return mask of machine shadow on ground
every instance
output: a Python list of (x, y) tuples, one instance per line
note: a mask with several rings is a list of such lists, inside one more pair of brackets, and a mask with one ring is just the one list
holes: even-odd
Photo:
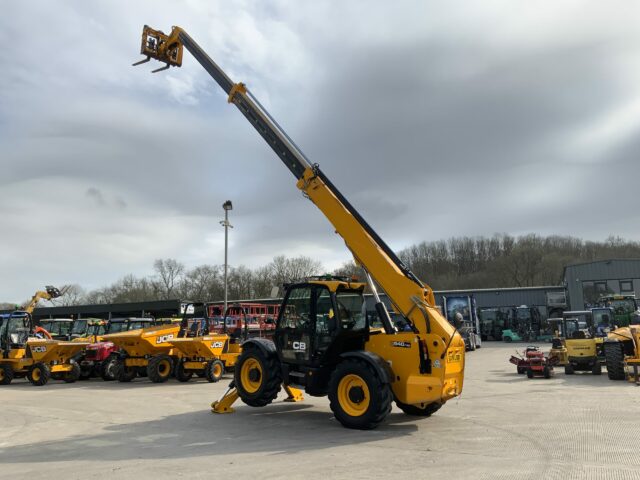
[[(263, 408), (255, 408), (239, 405), (236, 413), (224, 415), (211, 414), (207, 409), (167, 416), (157, 420), (105, 426), (95, 434), (77, 435), (64, 439), (11, 446), (0, 449), (0, 463), (26, 464), (73, 461), (117, 461), (141, 459), (187, 458), (205, 456), (223, 456), (227, 454), (261, 453), (286, 455), (337, 447), (388, 440), (401, 442), (403, 438), (417, 432), (417, 425), (405, 423), (416, 419), (400, 413), (391, 413), (386, 421), (375, 430), (361, 431), (345, 429), (334, 419), (329, 409), (321, 411), (312, 410), (312, 405), (283, 403), (279, 402)], [(434, 419), (421, 419), (426, 422)]]

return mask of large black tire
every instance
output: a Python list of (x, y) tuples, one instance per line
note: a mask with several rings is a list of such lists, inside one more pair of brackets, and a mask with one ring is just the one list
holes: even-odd
[(575, 373), (574, 367), (570, 364), (566, 364), (564, 368), (565, 370), (565, 374), (567, 375), (571, 375)]
[(82, 366), (81, 364), (80, 369), (80, 375), (79, 379), (82, 380), (86, 380), (90, 379), (93, 375), (94, 370), (94, 366)]
[(73, 383), (80, 379), (81, 374), (81, 370), (79, 365), (77, 363), (73, 363), (72, 365), (71, 363), (71, 370), (65, 373), (62, 379), (63, 379), (65, 383)]
[(169, 380), (173, 371), (173, 362), (170, 356), (165, 354), (152, 357), (149, 361), (147, 367), (147, 373), (149, 380), (155, 383), (163, 383)]
[(207, 363), (205, 370), (205, 377), (209, 382), (214, 383), (219, 381), (222, 377), (225, 371), (224, 365), (222, 361), (218, 360), (214, 360)]
[(271, 403), (277, 396), (280, 390), (282, 381), (279, 361), (275, 352), (267, 354), (257, 347), (248, 344), (238, 358), (234, 374), (234, 382), (240, 398), (246, 404), (253, 407), (262, 407)]
[(405, 404), (396, 399), (395, 402), (398, 408), (399, 408), (406, 414), (411, 416), (415, 416), (428, 417), (438, 411), (442, 406), (442, 404), (438, 402), (435, 402), (427, 404), (415, 405), (411, 405)]
[(126, 383), (130, 382), (137, 376), (137, 372), (135, 367), (129, 367), (125, 365), (125, 359), (118, 359), (113, 369), (115, 379), (122, 383)]
[(606, 363), (607, 375), (610, 380), (625, 380), (626, 376), (624, 365), (624, 353), (623, 344), (620, 342), (604, 342), (604, 351)]
[(187, 371), (185, 371), (184, 366), (184, 362), (181, 361), (176, 365), (175, 370), (175, 376), (178, 381), (183, 382), (187, 382), (192, 378), (193, 374), (193, 372)]
[(375, 368), (364, 360), (349, 358), (341, 362), (332, 373), (329, 382), (329, 393), (330, 407), (338, 421), (347, 428), (366, 430), (376, 428), (391, 411), (393, 396), (390, 386), (380, 378)]
[(8, 364), (2, 364), (0, 367), (0, 385), (7, 385), (11, 383), (14, 377), (14, 372), (12, 366)]
[(41, 362), (36, 363), (30, 368), (27, 376), (29, 381), (35, 386), (41, 386), (46, 385), (51, 377), (51, 372), (48, 366)]
[(111, 355), (104, 360), (103, 360), (100, 366), (99, 370), (101, 378), (105, 381), (112, 381), (116, 379), (116, 369), (118, 365), (118, 357), (114, 355)]

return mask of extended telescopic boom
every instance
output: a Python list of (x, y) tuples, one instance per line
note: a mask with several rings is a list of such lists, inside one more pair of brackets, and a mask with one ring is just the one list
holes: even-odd
[[(227, 94), (229, 103), (233, 103), (254, 127), (298, 180), (297, 185), (322, 211), (344, 240), (356, 260), (387, 294), (397, 310), (410, 320), (417, 331), (437, 334), (445, 343), (444, 349), (437, 348), (439, 357), (444, 358), (446, 349), (456, 330), (440, 315), (434, 314), (435, 301), (432, 290), (418, 279), (371, 227), (316, 165), (311, 163), (299, 148), (262, 106), (243, 83), (234, 83), (186, 32), (179, 27), (173, 27), (169, 35), (145, 26), (142, 34), (141, 53), (147, 57), (134, 65), (147, 62), (152, 58), (165, 63), (165, 67), (153, 71), (167, 70), (170, 66), (182, 66), (183, 47), (187, 49)], [(379, 301), (377, 307), (388, 334), (395, 331), (388, 314)]]

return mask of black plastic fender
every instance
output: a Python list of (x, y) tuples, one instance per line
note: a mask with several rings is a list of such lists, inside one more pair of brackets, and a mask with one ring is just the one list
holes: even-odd
[(340, 358), (356, 358), (364, 360), (375, 368), (381, 380), (385, 383), (390, 384), (395, 380), (395, 376), (389, 364), (380, 356), (372, 352), (361, 350), (351, 351), (340, 354)]
[(275, 343), (270, 340), (262, 338), (253, 338), (249, 339), (242, 343), (243, 350), (254, 346), (260, 350), (267, 355), (272, 355), (277, 353)]

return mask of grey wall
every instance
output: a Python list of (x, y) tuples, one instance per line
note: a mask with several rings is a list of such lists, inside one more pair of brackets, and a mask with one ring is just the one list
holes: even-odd
[(634, 292), (640, 293), (640, 259), (614, 259), (567, 266), (564, 272), (564, 281), (566, 285), (569, 297), (570, 307), (573, 310), (580, 310), (585, 308), (585, 301), (583, 293), (583, 282), (598, 282), (603, 281), (607, 283), (607, 287), (615, 293), (620, 293), (619, 280), (633, 280)]

